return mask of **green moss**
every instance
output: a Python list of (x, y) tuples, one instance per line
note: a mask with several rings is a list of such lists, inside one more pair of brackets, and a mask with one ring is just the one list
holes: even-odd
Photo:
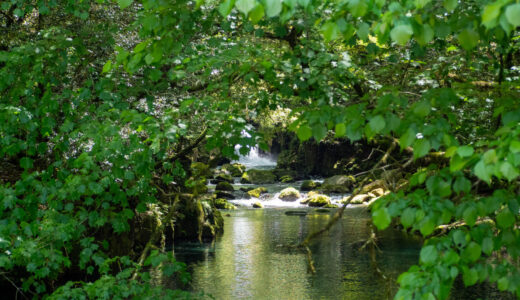
[(251, 169), (253, 170), (249, 170), (242, 175), (241, 180), (242, 183), (265, 184), (268, 183), (275, 183), (276, 179), (276, 177), (272, 171), (268, 170), (261, 170)]
[(263, 208), (263, 204), (257, 201), (258, 202), (254, 202), (252, 205), (253, 208)]
[(247, 192), (251, 197), (259, 198), (261, 194), (267, 193), (267, 189), (264, 187), (259, 187), (257, 188), (256, 188)]
[(245, 171), (245, 167), (246, 168), (243, 164), (235, 163), (233, 164), (226, 164), (222, 166), (222, 170), (224, 170), (228, 172), (234, 177), (241, 177)]
[(228, 210), (236, 209), (236, 206), (231, 203), (229, 203), (226, 199), (220, 198), (219, 198), (215, 200), (215, 207), (219, 209), (230, 209)]
[(294, 182), (294, 178), (292, 176), (288, 175), (285, 175), (281, 177), (280, 180), (283, 184), (284, 183)]
[(322, 207), (328, 204), (330, 204), (330, 199), (328, 196), (319, 194), (318, 195), (314, 195), (309, 198), (307, 202), (309, 206), (314, 207)]
[(225, 181), (221, 181), (223, 182), (218, 182), (215, 188), (215, 190), (226, 191), (234, 191), (234, 189), (232, 185), (229, 182)]
[(303, 181), (301, 186), (300, 189), (302, 191), (310, 191), (315, 189), (319, 187), (321, 184), (317, 182), (315, 182), (311, 180), (307, 180)]
[(288, 187), (280, 192), (278, 198), (284, 201), (294, 201), (301, 197), (299, 191), (292, 187)]

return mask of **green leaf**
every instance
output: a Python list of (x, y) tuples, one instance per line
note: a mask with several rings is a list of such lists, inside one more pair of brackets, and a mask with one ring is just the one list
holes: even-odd
[(502, 162), (500, 168), (500, 172), (510, 181), (512, 181), (518, 177), (519, 173), (515, 167), (510, 163), (506, 161), (504, 162)]
[(407, 147), (412, 145), (412, 144), (416, 138), (416, 133), (412, 128), (408, 128), (406, 132), (400, 137), (399, 141), (401, 149), (403, 149)]
[(474, 151), (473, 147), (469, 146), (462, 146), (457, 148), (457, 152), (460, 156), (461, 157), (468, 157), (472, 155), (473, 155)]
[(484, 153), (483, 158), (485, 164), (493, 164), (497, 162), (498, 160), (498, 158), (495, 150), (494, 149), (490, 149)]
[(142, 52), (148, 45), (149, 43), (149, 41), (144, 41), (136, 45), (133, 51), (136, 53)]
[(415, 219), (415, 209), (409, 207), (405, 209), (401, 215), (401, 224), (402, 224), (404, 228), (406, 228), (410, 227), (413, 223)]
[(377, 210), (372, 213), (372, 217), (374, 225), (380, 230), (386, 229), (390, 224), (391, 220), (391, 218), (388, 212), (387, 208), (384, 207)]
[(463, 217), (466, 222), (468, 226), (472, 227), (475, 223), (477, 218), (477, 211), (475, 207), (474, 206), (470, 206), (466, 208), (463, 213)]
[(512, 226), (515, 222), (515, 217), (511, 212), (510, 210), (506, 208), (499, 213), (496, 218), (498, 227), (501, 229), (506, 229)]
[(255, 24), (259, 22), (264, 16), (264, 9), (263, 5), (259, 4), (250, 12), (249, 17), (249, 18), (253, 24)]
[(252, 11), (255, 7), (256, 5), (256, 1), (254, 0), (236, 0), (235, 5), (235, 6), (237, 9), (239, 11), (243, 13), (247, 16), (251, 10)]
[(365, 41), (368, 39), (370, 28), (368, 24), (364, 22), (358, 26), (358, 27), (356, 31), (357, 36), (362, 40)]
[(392, 40), (400, 45), (406, 45), (406, 44), (410, 39), (413, 33), (413, 28), (409, 25), (398, 25), (391, 30), (390, 35)]
[(509, 149), (512, 153), (516, 153), (520, 152), (520, 141), (516, 140), (513, 140), (510, 144)]
[(33, 166), (33, 160), (30, 158), (28, 157), (24, 157), (20, 159), (20, 165), (23, 169), (27, 170), (32, 168)]
[(117, 2), (121, 9), (124, 9), (130, 6), (133, 2), (133, 0), (117, 0)]
[(458, 39), (459, 43), (463, 49), (469, 51), (476, 47), (478, 43), (479, 39), (479, 34), (472, 29), (463, 29), (458, 35)]
[(515, 27), (516, 27), (520, 26), (520, 3), (516, 3), (508, 6), (505, 11), (505, 15), (509, 23)]
[(492, 238), (488, 237), (487, 237), (483, 239), (482, 244), (482, 250), (485, 254), (489, 255), (492, 253), (494, 246), (493, 247), (493, 242)]
[(472, 241), (468, 245), (464, 250), (462, 253), (461, 257), (465, 260), (470, 262), (474, 262), (476, 261), (480, 258), (481, 254), (481, 246), (478, 244)]
[(367, 1), (363, 0), (349, 0), (348, 5), (348, 9), (353, 16), (356, 17), (361, 17), (365, 15), (367, 11), (368, 8)]
[(460, 192), (468, 193), (470, 193), (469, 192), (471, 188), (471, 181), (464, 177), (457, 177), (453, 185), (453, 190), (457, 193), (462, 193)]
[(424, 100), (424, 101), (417, 102), (414, 107), (413, 112), (418, 116), (423, 118), (427, 116), (430, 112), (431, 108), (429, 101)]
[(303, 125), (298, 128), (297, 133), (298, 138), (302, 141), (305, 141), (311, 138), (312, 136), (312, 129), (307, 125)]
[(477, 282), (478, 278), (478, 272), (474, 269), (473, 268), (469, 269), (467, 267), (463, 269), (463, 281), (466, 286), (470, 286), (473, 285)]
[(497, 282), (497, 286), (500, 291), (504, 291), (508, 289), (509, 285), (509, 281), (508, 277), (501, 277)]
[(312, 133), (314, 137), (317, 141), (320, 141), (324, 139), (327, 133), (327, 128), (321, 124), (315, 124), (312, 128)]
[(444, 8), (449, 12), (451, 12), (455, 10), (455, 9), (458, 5), (458, 0), (444, 0), (443, 3)]
[(482, 15), (482, 23), (488, 28), (490, 28), (496, 26), (497, 22), (496, 21), (500, 14), (500, 11), (502, 7), (502, 3), (499, 1), (497, 2), (488, 4), (484, 9)]
[(282, 1), (280, 0), (265, 0), (265, 12), (268, 18), (269, 17), (270, 18), (275, 17), (279, 15), (282, 9)]
[(427, 4), (431, 2), (431, 0), (415, 0), (415, 5), (417, 9), (421, 9), (427, 5)]
[(376, 133), (378, 133), (382, 131), (385, 128), (386, 124), (385, 119), (380, 115), (378, 115), (370, 119), (369, 124), (370, 128)]
[(337, 24), (334, 22), (327, 22), (321, 27), (321, 31), (323, 35), (326, 42), (328, 42), (336, 39), (339, 38), (340, 34), (340, 30), (338, 28)]
[(426, 24), (423, 24), (419, 31), (415, 36), (415, 38), (419, 44), (423, 46), (427, 44), (434, 39), (434, 32), (430, 25)]
[(481, 159), (475, 166), (474, 171), (476, 176), (478, 177), (489, 184), (491, 181), (491, 174), (492, 170), (489, 169)]
[(335, 137), (341, 137), (345, 136), (346, 132), (346, 125), (343, 123), (339, 123), (335, 125)]
[(422, 138), (424, 139), (419, 139), (414, 142), (413, 149), (415, 159), (420, 158), (428, 154), (431, 148), (431, 144), (430, 144), (429, 140)]
[(434, 245), (430, 245), (422, 248), (420, 254), (420, 262), (425, 265), (431, 265), (435, 264), (438, 258), (438, 252)]
[(106, 73), (110, 71), (112, 68), (112, 62), (113, 61), (109, 60), (104, 64), (102, 71), (102, 73)]
[(420, 231), (422, 235), (426, 237), (427, 236), (431, 234), (434, 230), (435, 228), (435, 224), (432, 218), (428, 217), (424, 219), (420, 226)]
[(234, 6), (235, 2), (235, 0), (226, 0), (220, 4), (218, 10), (221, 15), (221, 16), (226, 17), (230, 14), (231, 11)]

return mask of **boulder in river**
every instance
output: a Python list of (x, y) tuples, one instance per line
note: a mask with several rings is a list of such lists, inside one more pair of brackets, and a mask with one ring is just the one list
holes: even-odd
[(258, 202), (254, 202), (252, 205), (253, 208), (263, 208), (263, 204), (261, 202), (257, 201)]
[(331, 193), (346, 193), (350, 191), (356, 180), (353, 176), (341, 175), (335, 175), (324, 180), (324, 181), (320, 188), (322, 192)]
[(306, 201), (307, 204), (312, 207), (320, 207), (324, 206), (328, 204), (331, 204), (330, 199), (328, 196), (320, 194), (316, 195), (314, 195), (308, 198)]
[(292, 187), (289, 187), (282, 190), (279, 195), (278, 198), (284, 201), (295, 201), (301, 197), (301, 196), (299, 191)]
[(283, 183), (288, 183), (296, 181), (294, 179), (294, 178), (289, 175), (285, 175), (281, 177), (280, 180)]
[(235, 196), (231, 193), (227, 191), (216, 191), (216, 198), (233, 199), (235, 199)]
[(245, 165), (238, 163), (234, 163), (232, 164), (227, 164), (223, 165), (221, 169), (227, 171), (233, 177), (241, 177), (245, 171), (246, 168)]
[(231, 203), (229, 203), (226, 199), (220, 198), (219, 198), (215, 200), (215, 207), (219, 209), (225, 209), (229, 210), (236, 209), (236, 206)]
[(243, 183), (262, 184), (275, 183), (276, 179), (276, 177), (271, 170), (264, 170), (252, 169), (247, 171), (243, 174), (241, 178), (241, 182)]
[(228, 182), (226, 181), (220, 181), (222, 182), (218, 182), (215, 188), (215, 190), (220, 191), (228, 191), (233, 192), (234, 190), (233, 186)]
[(310, 180), (306, 180), (302, 182), (300, 189), (302, 191), (310, 191), (315, 189), (319, 187), (321, 184), (317, 182)]
[(259, 187), (254, 189), (253, 189), (247, 192), (251, 197), (259, 198), (261, 194), (267, 193), (267, 189), (264, 187)]
[(301, 210), (291, 210), (287, 211), (284, 211), (285, 215), (292, 216), (305, 216), (309, 213), (307, 211)]
[(216, 184), (217, 184), (220, 182), (226, 182), (233, 183), (233, 179), (231, 175), (223, 173), (219, 173), (221, 174), (216, 175), (214, 179), (209, 182)]
[[(365, 202), (370, 200), (371, 198), (372, 197), (368, 194), (362, 194), (354, 196), (350, 202), (350, 204), (361, 204)], [(348, 199), (348, 197), (345, 197), (343, 201), (342, 199), (342, 202), (345, 202), (346, 199)]]

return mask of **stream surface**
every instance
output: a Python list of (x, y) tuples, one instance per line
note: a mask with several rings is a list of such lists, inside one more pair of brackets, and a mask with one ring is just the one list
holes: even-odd
[(248, 209), (244, 208), (232, 211), (223, 211), (225, 218), (224, 234), (211, 244), (201, 244), (178, 243), (175, 248), (176, 259), (187, 263), (192, 276), (191, 290), (211, 295), (216, 299), (387, 299), (396, 292), (395, 278), (418, 260), (419, 242), (396, 231), (386, 231), (379, 234), (379, 246), (382, 251), (377, 253), (377, 265), (390, 280), (383, 280), (376, 272), (371, 263), (369, 251), (358, 250), (370, 234), (369, 220), (370, 216), (364, 208), (351, 208), (346, 210), (342, 219), (327, 233), (317, 238), (311, 245), (316, 271), (315, 276), (308, 273), (308, 264), (305, 252), (288, 247), (302, 241), (310, 231), (321, 229), (331, 217), (334, 209), (327, 213), (319, 213), (312, 209), (295, 209), (308, 212), (307, 216), (289, 216), (284, 213), (295, 208), (282, 208)]

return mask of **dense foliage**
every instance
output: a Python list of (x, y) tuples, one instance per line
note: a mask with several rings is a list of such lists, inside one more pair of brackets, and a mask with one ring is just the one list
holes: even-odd
[[(335, 138), (364, 139), (397, 143), (410, 160), (402, 162), (403, 168), (415, 168), (408, 188), (382, 198), (373, 206), (373, 223), (382, 230), (394, 222), (425, 237), (419, 264), (400, 276), (397, 299), (445, 299), (458, 275), (469, 286), (486, 280), (520, 297), (520, 274), (518, 266), (520, 251), (519, 211), (520, 207), (520, 90), (519, 49), (520, 3), (510, 0), (491, 1), (367, 0), (322, 1), (312, 0), (139, 1), (127, 0), (109, 1), (13, 0), (0, 2), (0, 184), (0, 275), (27, 298), (45, 295), (57, 298), (114, 298), (182, 295), (180, 291), (167, 291), (153, 286), (153, 277), (138, 262), (115, 251), (109, 237), (130, 231), (131, 220), (165, 197), (160, 188), (170, 185), (178, 192), (195, 185), (197, 178), (190, 177), (179, 156), (202, 134), (208, 150), (219, 149), (225, 155), (234, 156), (234, 145), (265, 145), (251, 124), (275, 113), (291, 112), (285, 119), (303, 142), (311, 138), (321, 141), (333, 130)], [(164, 273), (186, 277), (181, 264), (159, 251), (152, 251), (144, 265), (161, 266)], [(438, 235), (436, 229), (448, 223), (450, 231)]]

